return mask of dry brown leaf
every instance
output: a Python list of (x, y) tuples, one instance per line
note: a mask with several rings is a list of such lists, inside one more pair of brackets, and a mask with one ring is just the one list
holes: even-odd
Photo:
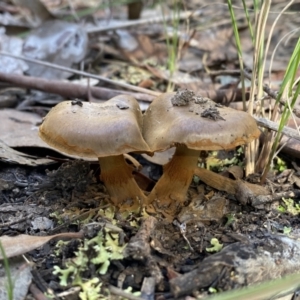
[(202, 80), (189, 74), (184, 72), (176, 71), (171, 76), (169, 70), (161, 70), (157, 68), (152, 67), (148, 65), (145, 67), (157, 77), (161, 79), (168, 80), (176, 84), (182, 85), (195, 84), (193, 85), (200, 84)]
[(50, 13), (41, 1), (37, 0), (12, 0), (12, 1), (15, 5), (19, 6), (24, 9), (21, 11), (23, 15), (27, 20), (29, 24), (34, 25), (39, 24), (43, 21), (45, 21), (53, 18), (52, 14)]
[(2, 141), (0, 139), (0, 161), (6, 162), (8, 163), (24, 165), (33, 166), (44, 165), (48, 164), (53, 163), (53, 161), (49, 159), (43, 158), (38, 158), (27, 155), (21, 152), (15, 150), (11, 148)]
[(165, 45), (153, 42), (148, 36), (144, 35), (137, 35), (132, 33), (125, 30), (117, 30), (118, 39), (116, 39), (117, 46), (124, 57), (133, 62), (139, 62), (148, 59), (155, 58), (159, 63), (163, 63), (166, 59), (167, 55), (167, 49)]
[(203, 51), (206, 51), (208, 55), (205, 60), (205, 65), (212, 65), (221, 61), (227, 61), (231, 59), (236, 59), (236, 48), (232, 45), (231, 40), (233, 33), (231, 26), (229, 27), (223, 27), (225, 28), (216, 27), (203, 31), (199, 31), (190, 42), (191, 46), (192, 46)]
[[(33, 30), (26, 38), (24, 42), (22, 52), (25, 57), (33, 59), (36, 59), (52, 63), (66, 67), (71, 67), (75, 63), (79, 63), (85, 56), (88, 44), (88, 37), (86, 32), (80, 25), (60, 20), (49, 20), (40, 25), (37, 29)], [(71, 77), (72, 73), (59, 70), (42, 65), (28, 62), (29, 68), (27, 72), (29, 75), (39, 77), (51, 79), (59, 79)]]
[[(23, 42), (21, 38), (13, 36), (6, 35), (4, 27), (1, 27), (0, 32), (0, 45), (1, 51), (9, 52), (10, 53), (16, 55), (21, 55), (22, 53), (22, 48)], [(1, 55), (0, 58), (0, 71), (6, 73), (22, 74), (28, 69), (28, 65), (24, 62), (21, 60), (17, 60), (17, 59)]]
[(232, 166), (231, 166), (225, 170), (222, 174), (224, 176), (231, 177), (228, 175), (230, 175), (235, 179), (242, 179), (244, 175), (244, 173), (243, 168), (239, 166), (234, 165)]
[(187, 223), (195, 221), (199, 222), (212, 221), (212, 220), (219, 221), (221, 220), (226, 212), (226, 199), (223, 197), (217, 197), (205, 202), (201, 205), (196, 201), (192, 201), (189, 206), (184, 207), (181, 211), (177, 217), (180, 223)]
[[(82, 238), (84, 233), (79, 232), (77, 233), (62, 233), (50, 236), (37, 236), (23, 235), (13, 236), (15, 237), (8, 236), (4, 236), (0, 237), (0, 243), (1, 243), (6, 255), (8, 258), (24, 254), (37, 248), (42, 246), (46, 243), (53, 239), (58, 238), (63, 239)], [(3, 255), (0, 252), (0, 259), (3, 259)]]
[(38, 135), (38, 124), (42, 122), (42, 118), (36, 114), (27, 112), (18, 111), (14, 109), (5, 109), (0, 111), (1, 128), (0, 135), (0, 139), (10, 147), (39, 147), (48, 148), (47, 144), (40, 139)]
[(216, 27), (203, 31), (198, 31), (195, 35), (191, 42), (191, 45), (196, 48), (201, 50), (211, 52), (216, 50), (214, 49), (219, 49), (227, 45), (231, 37), (232, 37), (233, 31), (231, 27), (225, 27), (221, 29)]

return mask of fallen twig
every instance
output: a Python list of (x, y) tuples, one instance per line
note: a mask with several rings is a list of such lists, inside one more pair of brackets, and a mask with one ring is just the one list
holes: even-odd
[[(258, 125), (265, 128), (270, 129), (277, 132), (279, 129), (279, 124), (268, 119), (259, 117), (253, 116), (255, 119)], [(283, 127), (282, 133), (287, 136), (295, 139), (300, 140), (300, 137), (298, 131), (292, 128), (285, 126)]]
[[(161, 16), (150, 18), (141, 18), (141, 19), (124, 22), (121, 24), (105, 25), (107, 26), (96, 27), (87, 29), (87, 33), (91, 34), (92, 33), (106, 32), (108, 31), (127, 28), (131, 27), (142, 26), (140, 25), (168, 22), (174, 19), (174, 14), (170, 14), (166, 16)], [(191, 17), (198, 17), (202, 15), (203, 13), (203, 9), (199, 9), (201, 10), (192, 11), (188, 11), (180, 12), (178, 16), (175, 17), (179, 20), (183, 19), (187, 19)]]
[(149, 269), (151, 276), (155, 279), (155, 283), (158, 284), (163, 280), (163, 276), (156, 262), (151, 255), (150, 238), (154, 231), (157, 223), (157, 219), (151, 216), (149, 216), (143, 220), (143, 222), (139, 230), (135, 236), (131, 238), (125, 250), (125, 257), (131, 257), (134, 259), (141, 261), (147, 265)]
[(273, 202), (282, 200), (283, 198), (287, 199), (289, 198), (293, 198), (298, 199), (300, 195), (300, 191), (298, 190), (292, 190), (294, 191), (290, 191), (275, 193), (271, 195), (258, 195), (255, 197), (251, 198), (251, 202), (250, 204), (255, 207), (257, 207), (261, 205), (264, 205), (268, 203), (272, 203)]
[(135, 236), (131, 238), (126, 248), (126, 255), (138, 260), (143, 260), (149, 258), (150, 254), (151, 254), (151, 250), (149, 242), (150, 242), (150, 237), (155, 229), (157, 223), (157, 219), (151, 216), (148, 216), (150, 217), (144, 219), (142, 224), (139, 230)]
[[(241, 76), (241, 71), (239, 70), (221, 70), (219, 71), (213, 71), (209, 72), (209, 75), (217, 76), (222, 75)], [(277, 92), (272, 90), (267, 84), (263, 85), (263, 89), (266, 94), (272, 98), (276, 100), (278, 95)], [(247, 79), (251, 81), (252, 77), (250, 76), (252, 75), (245, 71), (244, 70), (244, 75)], [(281, 101), (278, 102), (282, 105), (285, 105), (285, 102), (281, 100)]]
[[(6, 82), (12, 84), (25, 88), (34, 89), (46, 92), (60, 95), (63, 97), (70, 99), (78, 98), (83, 99), (88, 99), (88, 86), (84, 86), (79, 84), (74, 84), (70, 82), (65, 82), (61, 80), (52, 80), (34, 77), (15, 74), (4, 73), (0, 72), (0, 81)], [(138, 100), (150, 102), (155, 97), (149, 94), (139, 93), (134, 93), (126, 91), (118, 90), (114, 90), (106, 88), (100, 87), (90, 87), (90, 89), (92, 96), (98, 99), (102, 99), (106, 100), (118, 95), (123, 94), (128, 94), (133, 96)]]
[(77, 70), (74, 69), (61, 66), (51, 63), (21, 56), (15, 55), (2, 51), (0, 51), (0, 55), (11, 57), (29, 62), (34, 63), (52, 68), (78, 75), (85, 76), (85, 77), (97, 79), (104, 82), (118, 86), (134, 91), (151, 95), (156, 96), (160, 95), (160, 93), (158, 92), (135, 86), (125, 83), (112, 80), (105, 77), (86, 72)]
[(144, 299), (155, 299), (154, 295), (155, 293), (155, 279), (152, 277), (144, 277), (143, 283), (141, 289), (141, 297)]
[(26, 221), (31, 218), (33, 214), (29, 214), (22, 218), (8, 222), (2, 223), (0, 224), (0, 228), (9, 227), (15, 224), (20, 223)]
[(299, 198), (300, 194), (300, 191), (296, 190), (276, 193), (271, 193), (264, 187), (257, 184), (253, 184), (239, 179), (236, 180), (225, 177), (219, 174), (206, 169), (200, 168), (195, 168), (194, 174), (198, 176), (202, 182), (209, 186), (221, 191), (224, 191), (230, 194), (233, 194), (240, 203), (244, 205), (250, 205), (256, 207), (278, 201), (284, 198)]
[[(32, 294), (34, 298), (34, 299), (39, 300), (49, 300), (49, 299), (37, 286), (33, 283), (31, 283), (29, 287), (29, 289)], [(58, 299), (57, 297), (54, 299)]]
[(108, 287), (111, 293), (115, 295), (119, 296), (126, 299), (133, 300), (143, 300), (143, 298), (136, 296), (128, 292), (126, 292), (123, 290), (112, 285), (109, 285)]
[[(236, 288), (257, 283), (276, 278), (299, 271), (300, 267), (299, 261), (300, 243), (296, 240), (284, 235), (273, 235), (269, 234), (259, 239), (254, 239), (246, 243), (240, 242), (234, 243), (226, 247), (220, 252), (208, 257), (201, 262), (196, 269), (170, 280), (170, 287), (172, 295), (176, 298), (180, 298), (200, 289), (215, 285), (218, 281), (218, 286), (222, 285), (233, 286)], [(262, 297), (260, 290), (256, 291), (260, 298), (253, 296), (247, 299), (272, 299), (287, 287), (296, 289), (299, 285), (299, 277), (295, 281), (290, 280), (285, 282), (285, 286), (279, 285), (274, 286), (268, 289), (268, 296)], [(234, 299), (246, 299), (245, 295)]]

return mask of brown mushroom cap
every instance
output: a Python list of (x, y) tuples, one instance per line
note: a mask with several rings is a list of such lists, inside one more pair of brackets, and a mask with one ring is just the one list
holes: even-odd
[(197, 97), (191, 97), (190, 101), (185, 100), (176, 102), (178, 94), (174, 93), (167, 93), (158, 97), (151, 103), (144, 116), (143, 136), (150, 147), (152, 151), (165, 150), (179, 144), (185, 144), (189, 149), (200, 150), (223, 150), (231, 149), (237, 146), (248, 143), (257, 138), (261, 134), (254, 119), (248, 113), (237, 111), (233, 109), (219, 105), (207, 98)]
[(132, 96), (122, 95), (113, 98), (101, 104), (84, 102), (68, 101), (61, 102), (57, 105), (48, 113), (39, 129), (39, 134), (42, 139), (51, 146), (59, 151), (71, 156), (93, 158), (100, 157), (113, 156), (136, 151), (149, 152), (149, 148), (143, 138), (141, 133), (142, 123), (142, 115), (138, 103)]

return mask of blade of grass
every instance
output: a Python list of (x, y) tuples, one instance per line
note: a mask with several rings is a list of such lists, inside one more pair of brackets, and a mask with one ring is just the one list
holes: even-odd
[[(269, 48), (275, 27), (277, 23), (280, 18), (289, 7), (293, 4), (294, 0), (291, 0), (282, 10), (278, 15), (272, 25), (271, 28), (267, 42), (265, 52), (268, 53)], [(270, 76), (272, 65), (273, 60), (271, 57), (271, 65), (269, 69), (269, 86), (270, 84)], [(267, 57), (265, 55), (264, 64), (265, 65)], [(273, 58), (273, 53), (272, 56)]]
[(293, 274), (282, 278), (260, 284), (254, 285), (247, 288), (243, 288), (238, 290), (225, 292), (219, 295), (214, 296), (206, 298), (208, 300), (241, 300), (239, 299), (247, 300), (251, 300), (276, 299), (280, 296), (283, 297), (284, 295), (291, 294), (300, 287), (300, 274)]
[(257, 79), (257, 99), (262, 98), (262, 102), (261, 107), (264, 107), (263, 98), (264, 93), (263, 90), (263, 81), (265, 66), (265, 62), (264, 57), (267, 53), (264, 46), (265, 32), (266, 24), (269, 13), (270, 12), (271, 0), (267, 0), (263, 2), (262, 8), (259, 17), (258, 21), (259, 20), (257, 28), (256, 39), (254, 40), (258, 41), (258, 43), (257, 47), (258, 55), (256, 63)]
[[(179, 40), (179, 36), (178, 32), (179, 28), (179, 23), (180, 17), (179, 19), (180, 11), (179, 7), (180, 3), (178, 1), (174, 0), (173, 0), (173, 4), (174, 8), (172, 12), (173, 13), (172, 18), (172, 38), (169, 37), (168, 32), (167, 24), (163, 8), (163, 2), (160, 0), (160, 4), (162, 12), (163, 20), (163, 24), (166, 37), (166, 40), (168, 52), (168, 57), (167, 66), (170, 73), (170, 77), (171, 79), (173, 75), (177, 68), (177, 58), (178, 58), (177, 54), (179, 45), (178, 46)], [(168, 84), (167, 91), (172, 91), (174, 88), (174, 84), (172, 80), (169, 80)]]
[[(261, 99), (260, 107), (260, 111), (263, 116), (265, 112), (262, 110), (264, 106), (263, 100), (264, 96), (263, 85), (263, 81), (265, 65), (264, 57), (267, 53), (264, 48), (264, 44), (265, 32), (266, 24), (270, 9), (271, 4), (271, 0), (267, 0), (262, 3), (261, 8), (256, 19), (255, 30), (255, 37), (253, 57), (253, 66), (251, 84), (250, 97), (248, 111), (252, 116), (253, 113), (254, 101)], [(246, 159), (252, 162), (256, 161), (255, 157), (256, 157), (257, 142), (253, 142), (246, 147)], [(255, 167), (253, 162), (253, 165), (246, 164), (246, 175), (256, 172)], [(257, 165), (266, 164), (263, 160), (265, 156), (261, 154), (256, 165), (257, 169)], [(267, 151), (264, 144), (262, 152)], [(257, 3), (255, 5), (257, 8)]]
[(3, 258), (3, 260), (4, 268), (7, 280), (6, 287), (7, 294), (8, 298), (8, 300), (13, 300), (14, 298), (13, 294), (14, 288), (14, 283), (12, 279), (11, 273), (10, 271), (9, 262), (3, 247), (0, 241), (0, 251)]
[(252, 41), (253, 45), (254, 43), (254, 35), (252, 25), (250, 19), (249, 14), (245, 0), (243, 0), (242, 3), (243, 3), (243, 7), (245, 14), (249, 30)]
[[(260, 34), (264, 32), (264, 29), (262, 32), (258, 30), (256, 26), (256, 34), (255, 38), (254, 38), (251, 24), (249, 20), (249, 15), (245, 1), (243, 1), (243, 5), (246, 17), (247, 17), (250, 34), (254, 43), (255, 47), (255, 54), (253, 60), (253, 64), (252, 83), (248, 111), (252, 116), (253, 112), (254, 95), (256, 78), (256, 70), (261, 60), (263, 47), (262, 47), (261, 43), (262, 39), (261, 35), (258, 40), (257, 36), (259, 31)], [(242, 56), (242, 50), (238, 31), (237, 24), (232, 5), (231, 0), (227, 1), (232, 23), (236, 42), (241, 72), (242, 93), (243, 107), (246, 112), (245, 85), (244, 68)], [(255, 167), (255, 161), (257, 145), (257, 142), (254, 141), (246, 146), (245, 149), (246, 164), (245, 169), (246, 175), (254, 173)], [(257, 7), (257, 3), (254, 3), (254, 7)], [(267, 4), (270, 0), (266, 0)], [(257, 19), (261, 20), (262, 18)], [(261, 23), (264, 24), (264, 22)]]
[(237, 23), (231, 0), (227, 0), (228, 7), (230, 14), (232, 24), (233, 28), (234, 35), (237, 48), (238, 55), (240, 68), (241, 70), (241, 77), (242, 91), (242, 95), (243, 107), (246, 112), (246, 105), (245, 90), (245, 86), (244, 67), (242, 55), (242, 49), (239, 35)]
[(285, 92), (287, 96), (284, 109), (280, 120), (278, 133), (276, 134), (275, 138), (270, 155), (269, 155), (267, 164), (265, 168), (261, 178), (261, 182), (264, 183), (268, 172), (269, 172), (271, 164), (273, 160), (275, 153), (280, 141), (282, 134), (283, 127), (285, 126), (292, 112), (292, 110), (296, 103), (297, 98), (300, 92), (300, 85), (298, 84), (295, 92), (293, 94), (293, 85), (296, 79), (296, 74), (299, 67), (300, 61), (300, 38), (299, 38), (289, 62), (286, 71), (284, 78), (277, 96), (276, 103), (278, 104)]
[[(251, 82), (250, 96), (248, 110), (249, 114), (252, 115), (253, 114), (253, 110), (255, 98), (258, 99), (263, 99), (264, 92), (263, 91), (263, 81), (264, 67), (263, 63), (264, 49), (264, 35), (266, 23), (268, 15), (270, 8), (271, 0), (267, 0), (262, 3), (260, 11), (258, 8), (258, 3), (256, 2), (254, 3), (256, 19), (255, 26), (254, 50), (253, 55), (253, 66)], [(246, 160), (247, 162), (245, 170), (247, 176), (255, 172), (255, 164), (258, 145), (258, 141), (254, 141), (247, 145), (245, 151)], [(263, 107), (263, 103), (261, 103), (261, 107)]]
[[(256, 164), (256, 170), (257, 172), (261, 172), (265, 169), (268, 159), (270, 155), (275, 135), (275, 133), (270, 131), (269, 131), (265, 133), (265, 137), (263, 146)], [(269, 52), (269, 47), (272, 35), (275, 27), (279, 19), (282, 15), (288, 8), (291, 4), (292, 4), (293, 0), (286, 5), (278, 15), (272, 25), (271, 29), (269, 33), (269, 37), (266, 44), (265, 51), (266, 55), (264, 56), (264, 60), (262, 65), (265, 66), (268, 50)], [(278, 109), (279, 103), (276, 103), (272, 114), (271, 120), (276, 121), (278, 117)], [(264, 107), (264, 103), (262, 102), (260, 107)], [(263, 79), (263, 77), (261, 77), (261, 82)], [(262, 111), (262, 114), (264, 114), (264, 111)], [(263, 76), (263, 72), (261, 75)]]

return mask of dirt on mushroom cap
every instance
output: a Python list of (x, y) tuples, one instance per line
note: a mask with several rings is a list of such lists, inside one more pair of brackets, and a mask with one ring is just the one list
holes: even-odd
[(143, 138), (141, 133), (142, 121), (142, 115), (137, 101), (133, 97), (121, 95), (113, 98), (101, 104), (75, 101), (64, 101), (52, 108), (45, 118), (43, 123), (40, 127), (39, 134), (42, 139), (55, 149), (62, 153), (76, 157), (94, 158), (121, 154), (135, 151), (139, 152), (149, 152), (149, 148)]
[(172, 104), (172, 100), (176, 93), (166, 93), (158, 97), (151, 103), (144, 116), (143, 134), (144, 138), (150, 147), (152, 151), (162, 151), (179, 144), (185, 144), (189, 149), (202, 150), (222, 150), (233, 149), (234, 147), (248, 143), (257, 138), (261, 134), (254, 119), (248, 113), (239, 111), (226, 107), (220, 105), (207, 98), (199, 98), (195, 97), (184, 105), (180, 106), (176, 106)]

